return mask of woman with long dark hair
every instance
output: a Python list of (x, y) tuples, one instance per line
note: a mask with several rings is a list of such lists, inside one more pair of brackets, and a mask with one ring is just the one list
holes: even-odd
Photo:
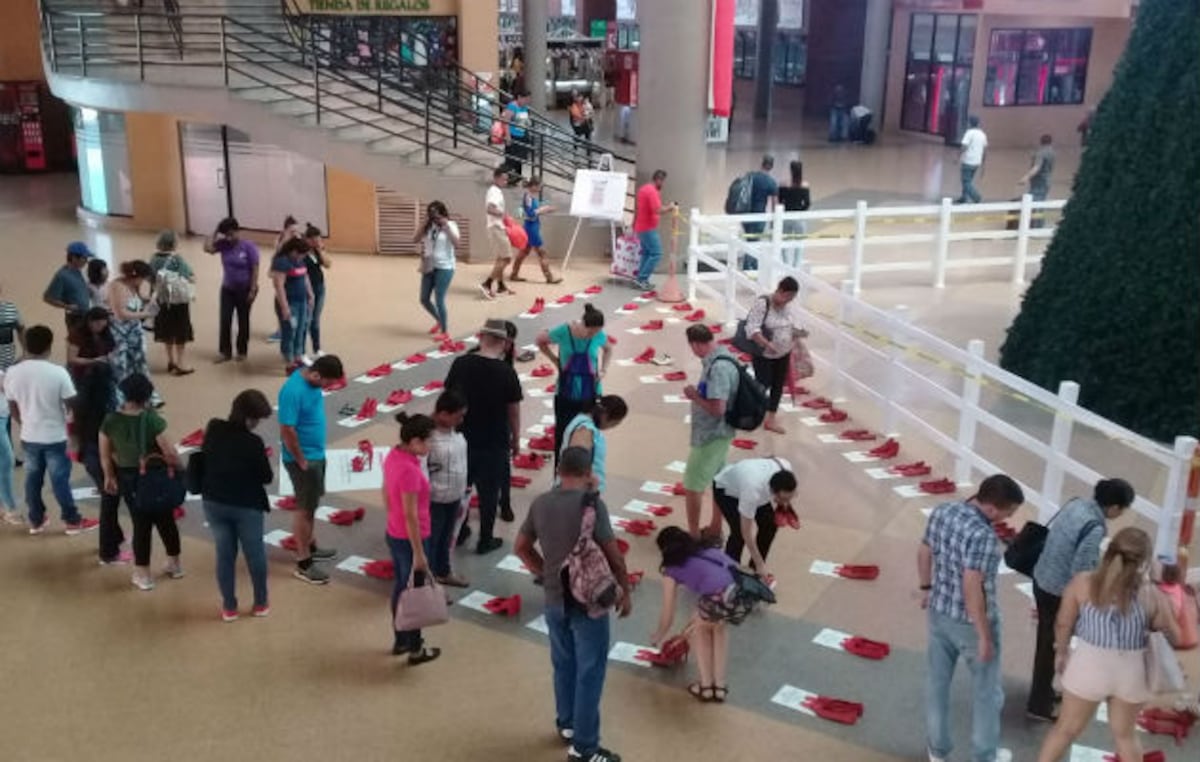
[(583, 314), (580, 319), (561, 324), (538, 334), (535, 341), (540, 351), (553, 362), (559, 372), (554, 399), (555, 431), (555, 462), (557, 463), (566, 427), (576, 415), (592, 406), (596, 398), (602, 394), (601, 383), (610, 362), (612, 351), (604, 331), (605, 315), (591, 304), (585, 304)]
[(424, 223), (413, 240), (422, 243), (420, 304), (435, 318), (435, 325), (430, 331), (438, 341), (450, 338), (448, 328), (448, 315), (445, 298), (454, 275), (456, 259), (456, 248), (460, 241), (460, 235), (457, 223), (450, 219), (448, 209), (443, 202), (436, 200), (428, 204)]

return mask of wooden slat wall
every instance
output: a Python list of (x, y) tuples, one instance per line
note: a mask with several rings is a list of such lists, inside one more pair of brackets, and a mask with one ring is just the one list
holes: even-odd
[[(386, 255), (416, 255), (420, 253), (420, 244), (414, 244), (412, 240), (423, 220), (426, 201), (402, 194), (382, 186), (377, 186), (377, 221), (379, 253)], [(461, 240), (458, 248), (460, 259), (466, 259), (471, 249), (471, 228), (467, 217), (452, 213), (451, 218), (458, 224)]]

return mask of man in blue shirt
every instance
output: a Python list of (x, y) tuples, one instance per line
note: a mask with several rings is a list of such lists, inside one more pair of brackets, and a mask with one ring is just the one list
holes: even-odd
[(508, 154), (509, 169), (511, 174), (510, 183), (522, 180), (523, 162), (530, 159), (531, 140), (530, 129), (531, 121), (529, 105), (529, 94), (525, 91), (518, 91), (514, 100), (505, 105), (505, 110), (509, 112), (510, 120), (509, 132), (511, 139)]
[(67, 329), (71, 329), (79, 322), (90, 307), (90, 295), (86, 280), (82, 272), (90, 258), (95, 256), (86, 244), (76, 240), (68, 245), (66, 251), (66, 263), (55, 274), (44, 293), (43, 300), (51, 306), (64, 310)]
[(315, 565), (313, 561), (329, 561), (336, 557), (335, 549), (317, 547), (314, 531), (314, 515), (325, 490), (326, 444), (326, 418), (322, 390), (344, 377), (343, 365), (336, 355), (325, 355), (293, 372), (281, 388), (278, 397), (278, 416), (282, 446), (281, 459), (293, 486), (296, 505), (293, 514), (293, 536), (296, 542), (297, 567), (293, 576), (312, 584), (326, 584), (329, 580), (329, 574)]
[(949, 723), (949, 691), (956, 663), (961, 655), (971, 672), (973, 693), (972, 755), (973, 762), (995, 762), (998, 748), (1003, 697), (1000, 666), (1000, 618), (995, 586), (1001, 555), (993, 524), (1012, 516), (1024, 500), (1020, 486), (1009, 476), (998, 473), (983, 480), (977, 493), (965, 501), (945, 503), (933, 508), (918, 555), (919, 586), (922, 593), (922, 608), (928, 609), (929, 639), (927, 650), (926, 696), (927, 745), (930, 762), (944, 762), (952, 748)]
[[(778, 199), (779, 188), (777, 183), (770, 173), (773, 169), (774, 163), (773, 155), (764, 155), (761, 162), (760, 170), (753, 172), (750, 177), (751, 189), (750, 213), (761, 213), (773, 211)], [(765, 232), (766, 222), (744, 222), (742, 228), (747, 235), (760, 236)], [(746, 254), (745, 259), (745, 269), (757, 269), (757, 258)]]

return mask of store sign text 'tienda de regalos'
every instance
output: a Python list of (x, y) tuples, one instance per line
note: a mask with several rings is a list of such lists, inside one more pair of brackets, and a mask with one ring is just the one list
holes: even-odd
[(311, 12), (360, 13), (424, 13), (430, 10), (431, 0), (308, 0)]

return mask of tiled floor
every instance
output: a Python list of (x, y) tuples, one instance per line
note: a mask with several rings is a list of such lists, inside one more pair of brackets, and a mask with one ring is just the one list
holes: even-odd
[[(4, 760), (119, 759), (239, 760), (308, 757), (550, 760), (564, 756), (553, 740), (548, 656), (542, 636), (525, 626), (538, 615), (540, 592), (525, 577), (495, 567), (504, 554), (455, 558), (479, 590), (524, 596), (524, 611), (513, 621), (460, 609), (450, 624), (429, 635), (446, 652), (440, 661), (414, 672), (388, 657), (387, 584), (339, 570), (329, 588), (310, 588), (290, 579), (285, 554), (272, 550), (272, 617), (224, 625), (218, 620), (211, 551), (196, 503), (184, 522), (187, 578), (142, 595), (128, 586), (126, 569), (95, 567), (93, 538), (29, 537), (13, 529), (0, 530), (0, 578), (6, 579), (6, 612), (0, 635), (5, 690), (0, 691)], [(614, 663), (605, 694), (604, 741), (631, 760), (803, 758), (858, 761), (922, 758), (923, 620), (912, 593), (912, 561), (929, 498), (903, 498), (840, 455), (851, 446), (821, 442), (826, 429), (804, 426), (800, 410), (785, 413), (787, 436), (754, 435), (758, 452), (788, 456), (800, 472), (802, 530), (781, 532), (771, 559), (781, 602), (733, 632), (730, 705), (700, 707), (682, 692), (685, 674)], [(71, 178), (0, 178), (0, 215), (8, 224), (7, 244), (0, 252), (0, 285), (32, 323), (62, 324), (39, 296), (67, 240), (83, 236), (114, 262), (151, 252), (148, 234), (81, 230), (74, 220)], [(344, 255), (330, 272), (325, 324), (327, 349), (342, 356), (351, 375), (426, 347), (427, 318), (417, 307), (413, 262)], [(217, 263), (190, 240), (182, 248), (197, 270), (195, 375), (180, 379), (159, 375), (172, 434), (179, 436), (222, 414), (236, 390), (255, 385), (273, 396), (282, 378), (275, 349), (262, 342), (269, 329), (266, 304), (257, 305), (250, 363), (213, 367)], [(650, 370), (617, 365), (606, 383), (630, 402), (633, 416), (610, 435), (609, 502), (620, 515), (646, 479), (671, 482), (680, 477), (665, 466), (686, 456), (686, 406), (663, 401), (672, 384), (641, 382)], [(915, 281), (869, 283), (864, 296), (877, 304), (908, 303), (919, 323), (956, 342), (978, 335), (994, 346), (1020, 296), (1004, 279), (981, 276), (935, 291)], [(805, 158), (818, 200), (864, 189), (877, 194), (936, 196), (925, 181), (948, 172), (943, 148), (923, 146), (815, 149)], [(1028, 601), (1008, 575), (1000, 585), (1004, 612), (1005, 746), (1029, 760), (1045, 729), (1021, 716), (1033, 635)], [(602, 264), (590, 261), (573, 269), (562, 287), (524, 284), (517, 298), (483, 303), (473, 291), (482, 266), (462, 267), (450, 294), (454, 334), (464, 337), (487, 316), (516, 316), (535, 295), (557, 297), (601, 280)], [(608, 311), (619, 358), (631, 358), (650, 344), (673, 355), (678, 369), (696, 374), (678, 323), (641, 337), (626, 332), (658, 308), (649, 303), (629, 317), (610, 317), (633, 294), (608, 284), (595, 301)], [(321, 526), (322, 538), (348, 554), (383, 557), (383, 520), (375, 491), (330, 494), (331, 507), (367, 506), (368, 518), (352, 528)], [(771, 702), (784, 684), (866, 702), (866, 716), (854, 727), (834, 726)], [(631, 537), (630, 567), (648, 572), (631, 619), (616, 624), (615, 640), (645, 644), (659, 604), (652, 539)], [(449, 361), (439, 359), (370, 386), (356, 383), (330, 402), (330, 410), (442, 376)], [(889, 641), (894, 655), (876, 665), (811, 642), (826, 627)], [(331, 447), (346, 448), (366, 437), (381, 449), (395, 440), (395, 427), (382, 416), (353, 431), (331, 423)], [(816, 561), (878, 563), (883, 573), (876, 582), (854, 582), (810, 573)], [(912, 435), (903, 439), (906, 458), (930, 460), (940, 476), (951, 464)], [(575, 315), (577, 304), (519, 323), (521, 344), (532, 340), (533, 329)], [(851, 395), (844, 405), (862, 426), (880, 426), (871, 407)], [(518, 515), (550, 477), (542, 470), (528, 490), (514, 492)], [(541, 397), (522, 406), (526, 427), (550, 413)], [(1109, 749), (1105, 727), (1097, 722), (1080, 743)], [(1020, 157), (997, 157), (994, 173), (1019, 173)], [(662, 523), (680, 521), (682, 500), (654, 498), (676, 508)], [(959, 748), (967, 748), (966, 717), (958, 712)], [(287, 528), (286, 513), (268, 517), (271, 529)], [(812, 391), (831, 395), (828, 379), (816, 378)], [(761, 145), (728, 159), (733, 165), (762, 150)], [(956, 704), (965, 704), (966, 685), (956, 685)], [(152, 354), (156, 371), (166, 362), (157, 347)], [(1177, 754), (1195, 754), (1194, 739)]]

